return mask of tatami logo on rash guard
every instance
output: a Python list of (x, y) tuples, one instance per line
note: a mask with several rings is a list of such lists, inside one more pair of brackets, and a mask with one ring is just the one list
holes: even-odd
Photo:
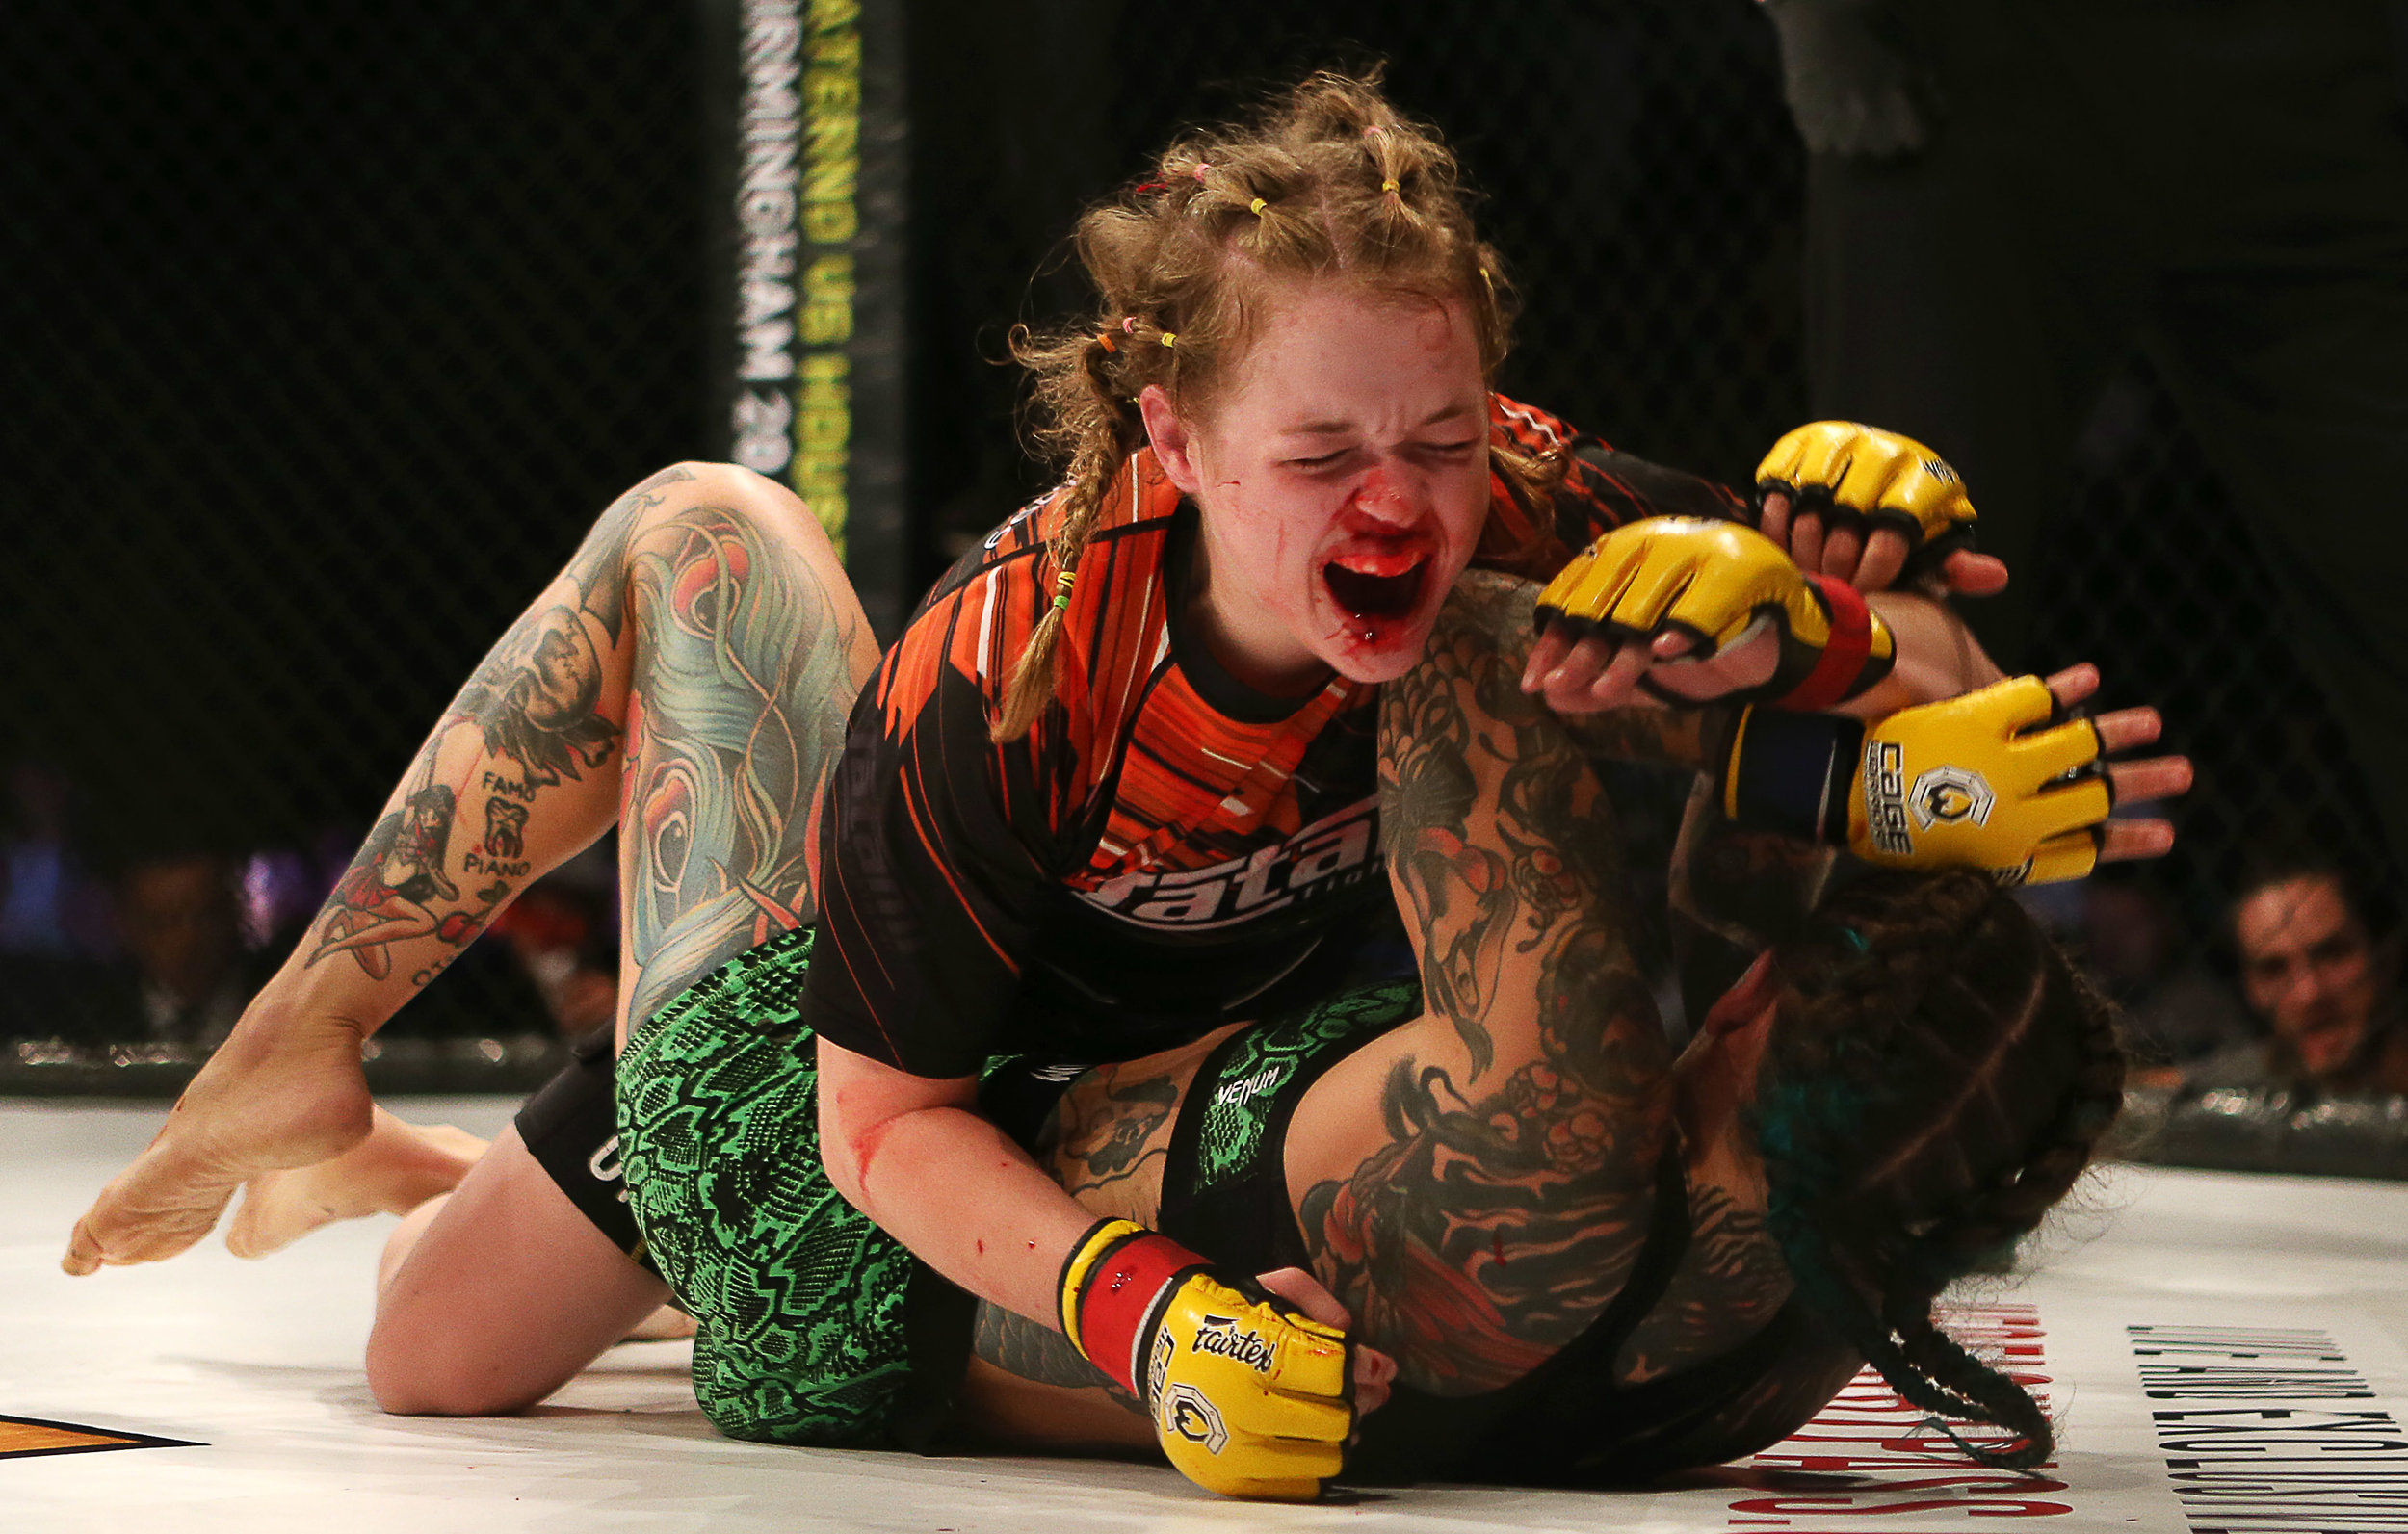
[(1194, 933), (1251, 920), (1297, 901), (1350, 889), (1384, 867), (1377, 853), (1377, 802), (1375, 794), (1310, 823), (1281, 844), (1261, 847), (1249, 855), (1197, 870), (1128, 871), (1076, 890), (1082, 899), (1122, 920), (1146, 927)]

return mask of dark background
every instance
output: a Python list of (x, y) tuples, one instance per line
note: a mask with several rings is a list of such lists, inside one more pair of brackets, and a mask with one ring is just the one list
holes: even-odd
[[(44, 763), (72, 787), (74, 840), (96, 875), (159, 849), (349, 849), (457, 683), (615, 491), (669, 459), (722, 452), (708, 359), (718, 247), (706, 100), (721, 76), (697, 7), (615, 0), (537, 9), (439, 1), (383, 13), (257, 0), (241, 8), (45, 4), (13, 10), (0, 43), (18, 65), (2, 93), (0, 339), (11, 378), (0, 573), (0, 763)], [(1017, 447), (1005, 329), (1083, 301), (1060, 243), (1082, 205), (1135, 178), (1176, 122), (1221, 117), (1310, 65), (1387, 60), (1393, 95), (1450, 133), (1528, 307), (1504, 385), (1641, 455), (1739, 480), (1807, 406), (1799, 364), (1798, 246), (1803, 154), (1782, 104), (1774, 39), (1751, 0), (1558, 0), (1546, 4), (1010, 4), (918, 0), (906, 7), (912, 161), (907, 530), (921, 582), (1046, 481)], [(2365, 788), (2288, 651), (2246, 537), (2156, 385), (2137, 366), (2101, 401), (2053, 552), (2037, 570), (2046, 666), (2087, 656), (2108, 664), (2108, 702), (2156, 701), (2205, 771), (2177, 857), (2144, 873), (2205, 951), (2247, 831), (2275, 814), (2303, 825), (2378, 884), (2392, 877), (2355, 811)]]

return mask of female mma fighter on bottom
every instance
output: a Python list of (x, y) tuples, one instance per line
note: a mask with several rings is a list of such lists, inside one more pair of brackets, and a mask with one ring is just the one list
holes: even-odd
[[(1238, 1270), (1304, 1264), (1355, 1317), (1349, 1338), (1397, 1361), (1397, 1395), (1361, 1417), (1348, 1475), (1602, 1485), (1744, 1456), (1798, 1428), (1869, 1359), (1908, 1400), (1945, 1417), (1997, 1424), (2008, 1439), (1967, 1448), (1991, 1463), (2037, 1465), (2053, 1443), (2047, 1417), (2020, 1388), (1963, 1352), (1933, 1325), (1930, 1303), (1948, 1282), (2036, 1223), (2072, 1183), (2120, 1103), (2122, 1069), (2108, 1012), (2017, 903), (1981, 872), (1865, 871), (1824, 896), (1832, 859), (1809, 845), (1733, 829), (1703, 795), (1685, 828), (1675, 887), (1718, 930), (1760, 922), (1771, 946), (1710, 1009), (1689, 1049), (1674, 1061), (1624, 936), (1633, 929), (1613, 817), (1573, 724), (1517, 693), (1531, 596), (1517, 582), (1473, 574), (1449, 605), (1426, 660), (1384, 692), (1381, 773), (1392, 878), (1420, 959), (1422, 982), (1367, 986), (1297, 1014), (1081, 1077), (1037, 1140), (1041, 1161), (1088, 1211), (1151, 1226)], [(1220, 1470), (1222, 1489), (1274, 1496), (1312, 1490), (1302, 1445), (1240, 1439), (1209, 1387), (1191, 1415), (1153, 1415), (1057, 1334), (988, 1305), (964, 1395), (972, 1422), (1009, 1443), (1150, 1444), (1160, 1430), (1175, 1460)], [(2180, 768), (2159, 762), (2118, 770), (2138, 790), (2178, 784)], [(2117, 741), (2146, 735), (2146, 720), (2110, 715), (2100, 727)], [(1212, 1457), (1180, 1437), (1180, 1427), (1234, 1441)], [(1253, 1351), (1243, 1310), (1219, 1353)], [(2006, 684), (2045, 711), (2036, 680)]]
[[(1062, 1267), (1119, 1276), (1095, 1294), (1138, 1295), (1126, 1265), (1165, 1246), (1096, 1247), (1086, 1212), (1019, 1149), (1062, 1075), (1154, 1052), (1401, 965), (1379, 865), (1371, 769), (1380, 686), (1412, 667), (1458, 574), (1471, 560), (1540, 570), (1626, 515), (1737, 503), (1621, 457), (1486, 391), (1505, 335), (1501, 284), (1463, 214), (1445, 154), (1359, 82), (1316, 80), (1257, 127), (1173, 147), (1161, 181), (1092, 218), (1085, 239), (1109, 321), (1031, 356), (1075, 453), (1071, 484), (1003, 530), (932, 597), (862, 707), (841, 768), (836, 714), (874, 659), (824, 540), (793, 498), (731, 470), (671, 470), (623, 500), (461, 694), (394, 801), (451, 792), (450, 845), (411, 846), (459, 872), (487, 800), (524, 803), (531, 873), (621, 819), (629, 952), (615, 1123), (636, 1226), (593, 1173), (614, 1120), (607, 1058), (544, 1093), (468, 1176), (384, 1287), (369, 1363), (380, 1399), (396, 1410), (495, 1410), (537, 1399), (660, 1301), (662, 1282), (624, 1254), (642, 1243), (700, 1321), (695, 1389), (716, 1422), (741, 1436), (829, 1443), (913, 1442), (945, 1418), (956, 1372), (924, 1366), (970, 1303), (936, 1273), (1020, 1315), (1056, 1316)], [(458, 907), (372, 956), (345, 912), (268, 988), (148, 1151), (78, 1224), (70, 1267), (166, 1256), (204, 1233), (239, 1182), (348, 1151), (373, 1127), (355, 1046), (514, 893), (511, 878), (464, 879)], [(1839, 582), (1812, 585), (1752, 534), (1696, 521), (1655, 526), (1627, 555), (1654, 577), (1563, 593), (1564, 611), (1649, 643), (1554, 642), (1531, 681), (1557, 710), (1602, 709), (1640, 683), (1695, 695), (1746, 687), (1799, 707), (1848, 693), (1870, 714), (1973, 682), (1945, 611), (1901, 597), (1871, 615)], [(1966, 512), (1895, 439), (1837, 427), (1783, 479), (1829, 486), (1938, 539)], [(1706, 715), (1621, 712), (1617, 746), (1707, 766)], [(1065, 1318), (1093, 1343), (1141, 1321), (1096, 1298)], [(1952, 854), (2017, 863), (2047, 835), (2005, 832)], [(2162, 850), (2161, 825), (2114, 825), (2108, 856)], [(1964, 743), (2011, 753), (2012, 723), (1993, 708)], [(392, 860), (373, 847), (346, 889), (373, 900)], [(1897, 571), (1905, 540), (1875, 536), (1858, 577)], [(804, 861), (832, 770), (823, 882)], [(1281, 1287), (1333, 1322), (1336, 1302), (1301, 1275)], [(1729, 644), (1704, 662), (1671, 659), (1700, 635)], [(1196, 1382), (1165, 1377), (1156, 1400), (1190, 1401)], [(2094, 789), (2066, 827), (2105, 815)], [(2096, 759), (2089, 738), (2051, 773)], [(1867, 848), (1908, 834), (1879, 819)], [(808, 965), (816, 915), (829, 953)]]

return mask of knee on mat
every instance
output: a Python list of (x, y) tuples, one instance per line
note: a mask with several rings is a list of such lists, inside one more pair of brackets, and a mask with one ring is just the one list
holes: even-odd
[(509, 1415), (533, 1406), (557, 1388), (557, 1381), (531, 1382), (517, 1376), (508, 1356), (497, 1357), (487, 1350), (472, 1349), (380, 1324), (371, 1332), (366, 1357), (366, 1376), (372, 1395), (383, 1413), (402, 1416), (477, 1417)]

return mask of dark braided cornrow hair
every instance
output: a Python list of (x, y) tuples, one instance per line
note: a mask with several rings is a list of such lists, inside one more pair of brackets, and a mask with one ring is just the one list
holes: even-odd
[(2032, 1229), (2074, 1184), (2120, 1105), (2124, 1069), (2110, 1012), (2019, 904), (1977, 872), (1955, 871), (1936, 875), (1872, 874), (1835, 893), (1777, 956), (1786, 987), (1751, 1109), (1769, 1184), (1767, 1221), (1803, 1300), (1833, 1324), (1904, 1399), (1943, 1418), (1992, 1424), (2012, 1435), (2005, 1444), (1972, 1443), (1942, 1422), (1942, 1430), (1977, 1462), (2021, 1469), (2046, 1461), (2055, 1446), (2051, 1419), (2024, 1388), (1965, 1350), (1933, 1322), (1931, 1305), (1948, 1284)]
[[(1383, 96), (1377, 70), (1362, 77), (1318, 72), (1270, 104), (1256, 120), (1181, 137), (1165, 151), (1151, 174), (1081, 219), (1074, 245), (1100, 299), (1092, 321), (1043, 333), (1015, 329), (1011, 351), (1032, 375), (1032, 436), (1065, 471), (1063, 516), (1048, 549), (1058, 584), (1075, 571), (1115, 474), (1146, 438), (1137, 396), (1159, 384), (1186, 416), (1200, 412), (1244, 345), (1257, 305), (1245, 302), (1265, 278), (1339, 275), (1381, 289), (1465, 303), (1483, 371), (1492, 377), (1507, 347), (1512, 294), (1497, 256), (1477, 239), (1452, 154), (1433, 129), (1405, 120)], [(1023, 737), (1052, 695), (1063, 605), (1058, 602), (1038, 622), (1011, 675), (994, 738)], [(1561, 466), (1506, 449), (1492, 452), (1492, 467), (1517, 500), (1537, 507)]]

